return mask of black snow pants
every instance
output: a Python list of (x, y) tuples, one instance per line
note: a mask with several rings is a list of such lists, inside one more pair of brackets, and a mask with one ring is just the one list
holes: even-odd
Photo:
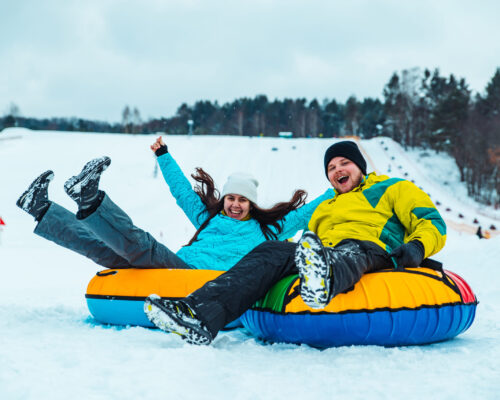
[(108, 268), (170, 268), (187, 269), (192, 268), (164, 245), (159, 242), (150, 234), (135, 226), (129, 216), (114, 203), (105, 194), (102, 202), (94, 212), (82, 219), (78, 219), (74, 214), (56, 203), (51, 203), (46, 213), (38, 223), (34, 232), (38, 235), (89, 258), (101, 266)]
[[(256, 247), (229, 270), (214, 280), (207, 283), (184, 299), (188, 305), (192, 307), (198, 317), (207, 327), (214, 336), (226, 325), (240, 316), (258, 300), (264, 296), (274, 284), (286, 276), (299, 273), (294, 260), (297, 243), (277, 241), (267, 241)], [(334, 296), (352, 287), (361, 277), (364, 273), (393, 266), (387, 252), (373, 242), (345, 239), (335, 246), (326, 250), (334, 253), (333, 277), (331, 292)]]

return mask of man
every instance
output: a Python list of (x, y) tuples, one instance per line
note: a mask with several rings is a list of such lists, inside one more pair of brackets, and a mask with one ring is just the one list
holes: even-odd
[(444, 245), (446, 238), (446, 225), (428, 195), (407, 180), (378, 175), (374, 173), (366, 174), (366, 162), (356, 144), (350, 141), (341, 141), (327, 148), (324, 159), (325, 173), (336, 193), (334, 198), (323, 202), (317, 207), (309, 222), (308, 229), (298, 243), (267, 241), (258, 246), (238, 262), (233, 268), (182, 300), (168, 300), (152, 294), (145, 301), (144, 309), (149, 319), (160, 329), (178, 334), (189, 343), (200, 344), (209, 344), (221, 329), (248, 309), (278, 281), (288, 275), (298, 273), (300, 277), (300, 294), (305, 303), (312, 308), (324, 308), (333, 297), (351, 287), (367, 272), (390, 267), (417, 267), (426, 258), (438, 252)]

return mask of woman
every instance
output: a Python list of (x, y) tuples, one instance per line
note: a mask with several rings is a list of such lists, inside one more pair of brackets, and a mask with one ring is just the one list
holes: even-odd
[(289, 202), (279, 203), (270, 209), (262, 209), (257, 206), (257, 181), (247, 174), (231, 174), (225, 184), (220, 198), (211, 177), (201, 169), (192, 177), (201, 184), (193, 189), (166, 147), (160, 136), (151, 147), (157, 156), (162, 173), (175, 199), (197, 230), (190, 242), (175, 254), (164, 245), (155, 240), (150, 234), (135, 226), (126, 213), (113, 203), (107, 194), (99, 189), (100, 174), (112, 163), (108, 157), (97, 158), (87, 163), (79, 174), (69, 179), (64, 186), (65, 192), (78, 204), (78, 211), (76, 215), (48, 199), (48, 186), (53, 177), (53, 171), (46, 171), (35, 180), (17, 202), (18, 206), (33, 216), (38, 223), (34, 232), (39, 235), (89, 258), (105, 268), (193, 268), (227, 270), (258, 244), (269, 239), (286, 239), (305, 227), (316, 206), (324, 200), (332, 196), (332, 192), (328, 191), (311, 203), (304, 205), (306, 192), (297, 190)]

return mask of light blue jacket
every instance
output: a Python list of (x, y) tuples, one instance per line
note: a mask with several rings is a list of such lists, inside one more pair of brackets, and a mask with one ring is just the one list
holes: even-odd
[[(231, 218), (220, 213), (213, 218), (199, 234), (197, 240), (189, 246), (182, 247), (176, 254), (191, 266), (199, 269), (228, 270), (255, 247), (261, 243), (267, 240), (262, 231), (258, 222), (253, 218), (245, 221), (241, 221)], [(177, 202), (197, 230), (209, 215), (205, 206), (176, 162), (170, 154), (169, 152), (158, 157), (158, 162), (164, 178)], [(326, 192), (311, 202), (289, 213), (279, 222), (283, 228), (282, 232), (277, 234), (279, 241), (292, 237), (300, 230), (306, 228), (312, 214), (320, 203), (333, 197), (335, 192), (329, 188)], [(277, 233), (275, 228), (271, 226), (272, 232)]]

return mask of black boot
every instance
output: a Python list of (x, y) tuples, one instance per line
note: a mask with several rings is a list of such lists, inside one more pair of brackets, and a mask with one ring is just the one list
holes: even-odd
[(203, 322), (198, 319), (194, 311), (184, 302), (180, 300), (175, 300), (163, 299), (158, 296), (153, 294), (146, 298), (144, 304), (144, 311), (151, 322), (160, 329), (167, 332), (177, 334), (188, 343), (199, 345), (207, 345), (212, 342), (213, 337), (206, 327)]
[(87, 210), (93, 207), (98, 200), (99, 196), (99, 182), (102, 172), (110, 165), (111, 161), (109, 157), (103, 156), (89, 161), (83, 168), (79, 175), (74, 176), (67, 180), (64, 185), (64, 189), (69, 196), (78, 204), (79, 211)]
[(34, 217), (38, 222), (43, 216), (51, 204), (48, 198), (48, 186), (54, 175), (53, 171), (49, 170), (43, 173), (34, 180), (29, 187), (20, 197), (17, 201), (16, 205)]

